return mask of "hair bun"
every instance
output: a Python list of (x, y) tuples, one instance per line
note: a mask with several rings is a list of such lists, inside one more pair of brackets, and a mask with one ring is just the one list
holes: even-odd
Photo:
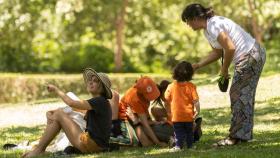
[(210, 7), (206, 9), (205, 16), (210, 17), (214, 16), (214, 11), (212, 7)]

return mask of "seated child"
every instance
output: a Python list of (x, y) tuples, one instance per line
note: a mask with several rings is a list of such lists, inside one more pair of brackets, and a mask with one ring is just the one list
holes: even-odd
[[(121, 125), (121, 129), (124, 137), (128, 140), (133, 140), (138, 139), (142, 146), (147, 146), (157, 144), (161, 146), (165, 146), (166, 144), (158, 139), (153, 131), (151, 127), (151, 122), (149, 119), (149, 113), (148, 109), (151, 101), (156, 99), (160, 94), (160, 93), (154, 81), (150, 77), (144, 76), (137, 80), (137, 82), (132, 87), (128, 89), (120, 101), (119, 108), (119, 118), (122, 122)], [(130, 108), (132, 112), (138, 118), (136, 122), (132, 121), (130, 125), (128, 122), (130, 120), (127, 111)], [(131, 129), (131, 125), (133, 126), (133, 133), (137, 135), (137, 137), (130, 138), (133, 134), (128, 134)], [(125, 143), (128, 144), (134, 143), (130, 141), (131, 143)]]

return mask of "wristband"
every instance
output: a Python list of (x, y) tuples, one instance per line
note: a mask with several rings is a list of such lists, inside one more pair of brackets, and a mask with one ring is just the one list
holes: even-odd
[(133, 124), (131, 125), (135, 128), (141, 125), (141, 122), (139, 122), (135, 124)]
[(128, 119), (128, 121), (133, 128), (137, 127), (137, 126), (141, 125), (141, 122), (139, 121), (136, 123), (135, 123), (130, 119)]

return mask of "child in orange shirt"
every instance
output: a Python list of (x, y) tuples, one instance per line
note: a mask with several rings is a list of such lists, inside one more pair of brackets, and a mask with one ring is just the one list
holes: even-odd
[[(129, 120), (129, 116), (127, 114), (127, 109), (130, 108), (133, 114), (135, 114), (139, 120), (138, 123), (133, 122), (137, 136), (142, 146), (148, 146), (154, 144), (156, 144), (162, 146), (166, 146), (166, 144), (158, 139), (151, 127), (152, 122), (149, 119), (149, 113), (148, 109), (151, 101), (154, 100), (159, 97), (160, 93), (158, 88), (157, 87), (155, 82), (150, 78), (146, 76), (144, 76), (139, 79), (138, 79), (136, 83), (133, 87), (129, 88), (121, 99), (119, 105), (119, 117), (122, 121), (123, 122)], [(125, 131), (123, 131), (123, 133), (128, 133)]]
[(169, 104), (171, 113), (171, 122), (172, 120), (175, 136), (175, 140), (176, 146), (171, 150), (176, 151), (183, 149), (184, 140), (186, 139), (187, 147), (191, 149), (194, 140), (193, 135), (193, 122), (194, 118), (198, 115), (200, 111), (199, 98), (196, 90), (196, 86), (193, 83), (189, 82), (192, 78), (194, 72), (191, 64), (185, 61), (183, 61), (176, 65), (173, 71), (173, 78), (174, 80), (167, 88), (165, 95), (166, 102)]

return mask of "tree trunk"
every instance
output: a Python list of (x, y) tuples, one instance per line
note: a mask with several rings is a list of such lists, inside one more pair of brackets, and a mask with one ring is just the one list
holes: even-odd
[(256, 10), (256, 6), (255, 5), (254, 0), (248, 0), (249, 10), (251, 14), (252, 18), (251, 19), (251, 24), (253, 29), (253, 33), (255, 38), (258, 43), (262, 43), (262, 36), (263, 32), (261, 28), (258, 24), (257, 19), (254, 13), (254, 10)]
[(126, 8), (128, 4), (128, 0), (123, 0), (123, 1), (122, 7), (119, 13), (116, 18), (116, 45), (114, 53), (116, 54), (114, 54), (115, 72), (120, 72), (122, 68), (122, 52), (123, 32), (125, 24), (125, 18), (124, 20), (126, 13)]

